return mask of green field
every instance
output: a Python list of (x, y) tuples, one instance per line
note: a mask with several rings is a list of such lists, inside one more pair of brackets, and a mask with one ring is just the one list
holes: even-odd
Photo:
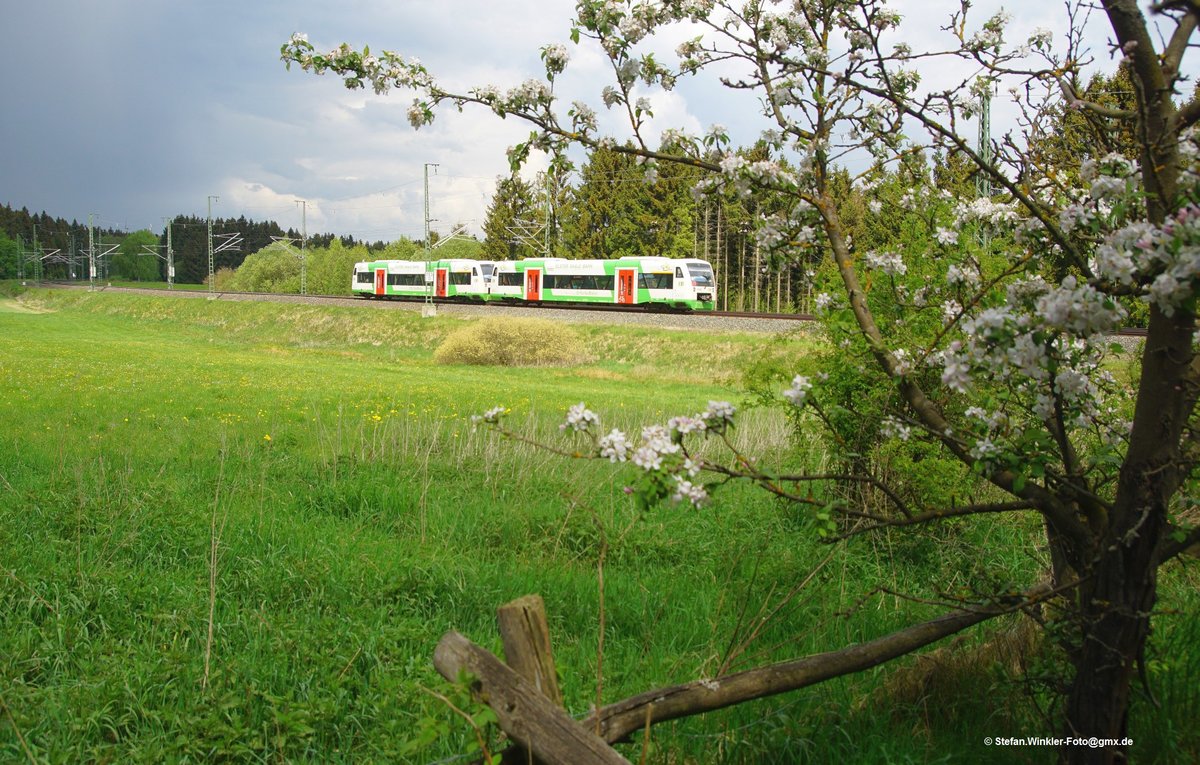
[[(602, 704), (660, 686), (847, 645), (920, 620), (941, 610), (880, 591), (932, 594), (953, 584), (1036, 577), (1039, 563), (1024, 544), (1040, 532), (1036, 521), (999, 518), (831, 548), (818, 542), (809, 517), (746, 486), (728, 486), (701, 510), (669, 505), (639, 516), (623, 489), (633, 468), (561, 458), (471, 427), (468, 416), (504, 404), (520, 433), (566, 448), (558, 427), (568, 406), (586, 400), (608, 426), (628, 429), (703, 410), (709, 399), (743, 400), (739, 370), (765, 353), (805, 358), (814, 341), (589, 325), (577, 328), (585, 362), (564, 369), (437, 366), (432, 351), (464, 321), (407, 312), (34, 290), (0, 304), (0, 762), (447, 762), (472, 749), (476, 736), (434, 695), (452, 693), (429, 661), (438, 638), (452, 628), (499, 652), (493, 610), (512, 598), (536, 591), (546, 601), (567, 708), (582, 716), (597, 699), (601, 602), (597, 570), (603, 562)], [(1052, 761), (1053, 751), (985, 749), (984, 735), (1052, 735), (1020, 683), (1009, 682), (996, 636), (1022, 635), (1014, 618), (972, 632), (950, 655), (968, 657), (915, 692), (895, 668), (881, 669), (734, 709), (661, 726), (623, 748), (627, 757), (653, 762)], [(1139, 701), (1133, 733), (1142, 762), (1195, 755), (1200, 630), (1195, 626), (1197, 572), (1194, 565), (1167, 572), (1152, 675), (1163, 712)], [(792, 435), (770, 410), (754, 410), (736, 429), (740, 445), (766, 462), (820, 465), (822, 450)], [(751, 620), (784, 603), (747, 641)], [(789, 599), (784, 597), (815, 568), (819, 572)]]

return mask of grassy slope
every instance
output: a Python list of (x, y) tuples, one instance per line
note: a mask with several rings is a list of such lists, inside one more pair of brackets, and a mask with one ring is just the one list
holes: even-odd
[[(744, 607), (773, 601), (826, 555), (801, 516), (741, 487), (731, 487), (701, 512), (668, 507), (638, 519), (620, 489), (629, 474), (606, 465), (561, 460), (468, 428), (465, 417), (502, 402), (527, 433), (554, 440), (565, 407), (586, 399), (613, 425), (627, 427), (702, 408), (709, 398), (732, 398), (737, 362), (762, 342), (759, 338), (583, 327), (582, 340), (597, 361), (577, 368), (545, 370), (436, 367), (430, 351), (461, 322), (390, 312), (33, 291), (22, 304), (48, 312), (0, 312), (0, 644), (0, 689), (12, 719), (0, 724), (0, 759), (22, 760), (26, 744), (39, 761), (273, 760), (429, 762), (464, 751), (472, 740), (461, 724), (432, 744), (417, 741), (423, 726), (453, 717), (424, 688), (444, 688), (428, 663), (434, 642), (450, 627), (496, 649), (493, 608), (514, 596), (539, 591), (547, 600), (568, 707), (580, 714), (595, 700), (599, 549), (606, 540), (603, 701), (716, 671)], [(986, 735), (1016, 735), (1005, 700), (980, 699), (972, 677), (954, 714), (900, 711), (885, 715), (867, 701), (881, 674), (872, 672), (787, 697), (656, 729), (656, 759), (736, 762), (844, 759), (938, 761), (964, 756), (1006, 761), (1012, 753), (979, 749), (980, 724), (993, 721)], [(926, 537), (873, 541), (835, 559), (747, 651), (742, 665), (832, 648), (882, 633), (931, 613), (928, 608), (874, 595), (845, 619), (834, 616), (880, 586), (921, 592), (961, 574), (963, 558), (990, 541), (966, 575), (982, 579), (1033, 566), (1013, 549), (1037, 528), (991, 521)], [(768, 458), (778, 456), (786, 438), (764, 415), (743, 422), (740, 436)], [(204, 683), (213, 538), (218, 548), (208, 681)]]

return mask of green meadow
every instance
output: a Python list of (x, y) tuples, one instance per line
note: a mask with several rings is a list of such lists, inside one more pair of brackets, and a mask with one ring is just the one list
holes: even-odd
[[(471, 426), (470, 416), (502, 404), (518, 434), (568, 451), (580, 446), (558, 430), (568, 406), (585, 400), (608, 427), (628, 430), (703, 410), (710, 398), (744, 403), (742, 370), (767, 358), (794, 358), (799, 372), (816, 340), (598, 325), (574, 326), (581, 362), (548, 368), (441, 365), (433, 350), (467, 320), (405, 312), (32, 289), (0, 305), (0, 762), (467, 762), (479, 738), (441, 697), (468, 701), (431, 668), (435, 642), (450, 628), (499, 653), (495, 607), (530, 592), (545, 598), (567, 709), (575, 715), (649, 689), (865, 641), (940, 612), (939, 592), (999, 581), (1031, 581), (1043, 565), (1030, 543), (1041, 531), (1034, 519), (991, 518), (831, 546), (819, 542), (814, 519), (745, 485), (725, 485), (703, 509), (668, 504), (640, 514), (623, 488), (635, 478), (632, 467), (561, 457)], [(1015, 617), (997, 620), (939, 649), (933, 662), (907, 661), (742, 707), (658, 726), (621, 749), (630, 760), (663, 763), (1053, 761), (1054, 750), (986, 748), (984, 736), (1055, 735), (1053, 724), (1039, 717), (1037, 638)], [(1167, 571), (1148, 678), (1156, 700), (1139, 699), (1132, 733), (1139, 762), (1168, 762), (1200, 752), (1194, 721), (1200, 714), (1200, 629), (1196, 625), (1198, 573), (1192, 562)], [(734, 434), (739, 447), (765, 463), (819, 469), (826, 459), (815, 436), (797, 435), (769, 407), (745, 410)]]

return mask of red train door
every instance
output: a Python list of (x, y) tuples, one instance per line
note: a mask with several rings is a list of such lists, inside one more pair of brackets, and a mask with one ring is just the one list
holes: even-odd
[(635, 270), (631, 269), (617, 269), (617, 285), (616, 302), (619, 304), (633, 304), (636, 298), (635, 281)]
[(447, 297), (447, 270), (443, 268), (438, 268), (435, 272), (435, 297)]
[(526, 276), (526, 292), (525, 299), (528, 301), (539, 301), (541, 298), (541, 269), (530, 269), (525, 272)]
[(386, 269), (375, 269), (374, 295), (378, 296), (384, 296), (386, 292)]

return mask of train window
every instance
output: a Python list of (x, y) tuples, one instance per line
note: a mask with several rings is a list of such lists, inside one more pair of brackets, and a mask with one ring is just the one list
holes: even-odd
[(675, 271), (675, 277), (678, 279), (682, 279), (683, 275), (682, 268), (676, 266)]
[(523, 286), (523, 274), (516, 272), (501, 272), (498, 276), (498, 284), (502, 287), (519, 287)]
[(709, 287), (713, 286), (714, 280), (713, 272), (710, 265), (706, 263), (688, 263), (687, 266), (694, 286), (699, 287)]
[(544, 287), (548, 289), (565, 290), (604, 290), (609, 291), (613, 290), (614, 277), (602, 275), (583, 274), (585, 275), (545, 275), (544, 280)]
[(373, 274), (369, 271), (363, 271), (357, 273), (357, 282), (361, 284), (369, 284), (373, 282)]
[(395, 286), (424, 286), (423, 274), (388, 274), (387, 279), (387, 284)]
[(662, 273), (643, 273), (639, 274), (639, 287), (645, 289), (670, 289), (674, 286), (671, 272), (664, 272)]
[(455, 285), (469, 285), (471, 282), (471, 273), (463, 271), (465, 272), (452, 272), (450, 275), (450, 284)]

